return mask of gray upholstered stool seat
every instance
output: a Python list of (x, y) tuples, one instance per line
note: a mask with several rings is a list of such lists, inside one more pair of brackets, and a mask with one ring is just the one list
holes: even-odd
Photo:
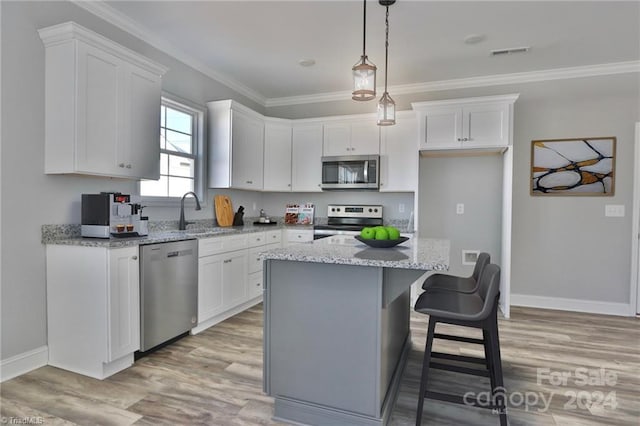
[[(469, 293), (429, 288), (419, 297), (415, 305), (415, 310), (420, 313), (429, 315), (429, 319), (416, 417), (416, 426), (421, 426), (425, 398), (453, 403), (490, 409), (499, 414), (500, 426), (507, 426), (506, 394), (503, 384), (497, 317), (500, 279), (500, 269), (497, 265), (489, 264), (483, 268), (475, 293)], [(429, 369), (437, 369), (489, 378), (491, 386), (490, 399), (483, 399), (438, 392), (428, 390)], [(483, 345), (485, 354), (484, 358), (432, 351), (434, 339), (442, 339)], [(481, 329), (484, 338), (480, 339), (435, 332), (437, 323), (442, 323)], [(456, 364), (439, 362), (441, 359), (458, 362)]]
[(478, 294), (468, 294), (436, 289), (431, 289), (422, 294), (416, 302), (415, 309), (417, 312), (429, 315), (434, 315), (443, 318), (469, 320), (471, 321), (480, 319), (484, 302)]
[(422, 286), (423, 289), (441, 289), (466, 293), (471, 293), (475, 292), (479, 280), (486, 265), (490, 264), (490, 254), (483, 252), (478, 255), (477, 260), (475, 264), (473, 274), (468, 277), (462, 277), (439, 273), (432, 274), (426, 279)]

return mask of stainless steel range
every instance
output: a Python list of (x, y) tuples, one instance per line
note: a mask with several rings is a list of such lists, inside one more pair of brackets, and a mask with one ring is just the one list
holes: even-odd
[(314, 239), (318, 239), (328, 237), (334, 235), (358, 235), (363, 228), (369, 226), (377, 226), (383, 224), (383, 206), (379, 205), (338, 205), (330, 204), (327, 208), (327, 225), (314, 225)]

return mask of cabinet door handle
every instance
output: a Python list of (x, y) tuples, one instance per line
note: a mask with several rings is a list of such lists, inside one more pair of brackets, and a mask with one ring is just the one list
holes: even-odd
[(246, 181), (247, 184), (253, 184), (253, 181), (248, 181), (250, 180)]
[(125, 164), (124, 163), (120, 163), (119, 162), (118, 167), (123, 168), (125, 167)]
[(131, 169), (132, 167), (132, 165), (131, 164), (127, 164), (126, 167), (127, 169)]
[(132, 260), (137, 260), (138, 258), (138, 256), (134, 255), (133, 257), (132, 255)]
[(231, 263), (233, 259), (227, 259), (222, 262), (224, 263)]

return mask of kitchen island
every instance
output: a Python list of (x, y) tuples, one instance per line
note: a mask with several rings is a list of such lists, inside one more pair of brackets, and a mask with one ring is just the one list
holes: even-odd
[(275, 399), (275, 419), (294, 423), (317, 425), (382, 425), (387, 423), (394, 404), (410, 345), (409, 318), (411, 285), (427, 271), (448, 269), (450, 244), (447, 240), (414, 238), (392, 249), (373, 249), (349, 236), (335, 236), (310, 243), (266, 251), (262, 256), (264, 260), (264, 391)]

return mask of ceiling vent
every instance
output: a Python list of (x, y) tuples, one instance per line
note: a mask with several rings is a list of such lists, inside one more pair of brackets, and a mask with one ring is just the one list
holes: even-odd
[(499, 49), (490, 51), (491, 56), (500, 56), (513, 54), (524, 53), (528, 52), (530, 49), (530, 47), (519, 47), (515, 48)]

